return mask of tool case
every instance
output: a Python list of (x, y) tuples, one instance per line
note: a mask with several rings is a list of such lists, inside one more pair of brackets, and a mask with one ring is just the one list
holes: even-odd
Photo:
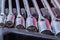
[[(29, 32), (25, 30), (27, 29), (20, 29), (12, 28), (8, 28), (4, 27), (6, 28), (0, 28), (1, 31), (0, 32), (1, 35), (0, 36), (1, 36), (0, 40), (4, 40), (2, 39), (7, 40), (13, 40), (11, 39), (16, 40), (21, 40), (19, 39), (24, 40), (28, 40), (26, 39), (31, 40), (33, 40), (31, 39), (36, 40), (60, 40), (60, 38), (57, 37), (53, 35), (42, 34), (37, 32)], [(16, 13), (16, 9), (14, 7), (13, 9), (13, 13)], [(5, 9), (5, 13), (7, 14), (8, 13), (8, 9)], [(40, 9), (43, 11), (46, 10), (45, 8)], [(56, 9), (57, 11), (57, 8), (53, 8)], [(46, 12), (45, 14), (47, 14)], [(43, 10), (43, 9), (44, 9), (45, 10)], [(22, 15), (23, 15), (23, 14), (22, 13)], [(3, 36), (3, 37), (2, 38), (2, 36)]]
[[(14, 28), (8, 28), (5, 26), (4, 28), (0, 28), (0, 40), (60, 40), (60, 37), (55, 37), (57, 36), (44, 34), (37, 32), (29, 32), (25, 29), (17, 29), (13, 27)], [(40, 10), (42, 14), (42, 16), (43, 16), (49, 19), (50, 21), (49, 17), (51, 16), (48, 14), (48, 12), (46, 8), (41, 8)], [(58, 13), (57, 16), (58, 14), (60, 18), (59, 11), (60, 12), (60, 10), (57, 9), (59, 8), (52, 8), (52, 9), (54, 12), (54, 13)], [(17, 11), (16, 8), (13, 8), (13, 14), (16, 15), (17, 15)], [(5, 8), (5, 14), (8, 15), (9, 9), (7, 8)], [(22, 16), (26, 18), (26, 14), (27, 16), (26, 12), (23, 12)], [(23, 9), (25, 8), (20, 8)], [(14, 4), (14, 3), (13, 2), (13, 4)], [(0, 7), (0, 9), (1, 9), (1, 8)], [(55, 10), (56, 11), (54, 11), (54, 10)], [(38, 16), (38, 15), (37, 14), (37, 16)], [(57, 11), (58, 11), (58, 12), (57, 12)]]

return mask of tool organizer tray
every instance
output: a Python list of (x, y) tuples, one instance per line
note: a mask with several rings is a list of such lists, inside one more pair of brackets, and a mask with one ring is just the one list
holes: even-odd
[(20, 29), (12, 28), (0, 28), (1, 31), (2, 29), (1, 33), (2, 31), (4, 35), (11, 33), (13, 33), (23, 35), (34, 37), (39, 38), (49, 39), (54, 40), (60, 39), (60, 38), (58, 38), (54, 36), (43, 34), (35, 32), (29, 32), (24, 29)]
[[(31, 40), (33, 36), (34, 40), (60, 40), (60, 37), (58, 37), (54, 35), (43, 34), (38, 32), (30, 32), (25, 29), (18, 29), (14, 27), (13, 28), (8, 28), (5, 26), (3, 28), (2, 27), (0, 27), (0, 40), (12, 40), (12, 39), (10, 39), (12, 37), (14, 39), (13, 37), (17, 38), (17, 40), (19, 39), (20, 37), (24, 37), (24, 39), (23, 38), (20, 39), (23, 40), (25, 39), (25, 36), (27, 36), (26, 39), (28, 38), (28, 40), (30, 39)], [(17, 15), (17, 11), (16, 8), (14, 6), (13, 9), (12, 9), (13, 13), (16, 16)], [(8, 15), (9, 9), (7, 7), (5, 8), (5, 14)], [(48, 14), (47, 15), (45, 15), (46, 13), (42, 11), (41, 13), (43, 12), (44, 15), (41, 16), (47, 16), (47, 17), (50, 17)], [(26, 14), (21, 15), (25, 18), (26, 18)], [(5, 6), (7, 6), (9, 4), (6, 2), (6, 5)], [(11, 34), (11, 33), (14, 34), (9, 36), (8, 34)], [(0, 13), (1, 13), (1, 6), (0, 6)], [(1, 5), (1, 0), (0, 0), (0, 5)], [(41, 7), (42, 5), (40, 5)], [(24, 9), (24, 6), (23, 9)], [(20, 36), (20, 37), (17, 36)], [(14, 4), (14, 2), (13, 3)], [(58, 14), (60, 16), (59, 14)], [(13, 1), (14, 1), (14, 0)], [(45, 9), (45, 8), (44, 8)], [(40, 11), (41, 11), (41, 10)], [(44, 13), (45, 13), (45, 14)], [(37, 15), (37, 14), (36, 15)], [(37, 18), (38, 18), (38, 17)], [(49, 18), (48, 18), (49, 19)], [(28, 37), (29, 37), (29, 38)], [(31, 38), (31, 39), (30, 38)], [(37, 39), (36, 38), (37, 38)], [(16, 40), (16, 39), (15, 39)]]
[[(3, 40), (4, 39), (4, 35), (6, 35), (10, 33), (22, 35), (29, 36), (36, 38), (42, 39), (41, 38), (44, 40), (44, 39), (49, 40), (60, 40), (60, 38), (56, 37), (57, 36), (51, 35), (44, 34), (37, 32), (29, 32), (25, 29), (23, 29), (11, 28), (3, 27), (5, 28), (0, 28), (0, 40)], [(9, 8), (5, 9), (5, 14), (8, 14), (8, 9)], [(16, 13), (16, 9), (14, 7), (13, 9), (13, 13), (15, 14)]]

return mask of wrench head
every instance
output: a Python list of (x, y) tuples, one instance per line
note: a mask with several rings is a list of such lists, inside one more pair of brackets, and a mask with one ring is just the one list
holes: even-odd
[(52, 35), (53, 33), (51, 31), (51, 27), (48, 20), (46, 19), (40, 19), (42, 20), (38, 20), (38, 24), (39, 30), (40, 33)]
[(56, 21), (52, 21), (51, 24), (52, 28), (52, 32), (58, 37), (60, 36), (60, 21), (58, 20), (54, 20)]
[(28, 17), (26, 21), (26, 28), (28, 31), (37, 32), (37, 21), (35, 17)]
[(6, 22), (6, 26), (10, 28), (14, 25), (15, 17), (15, 15), (11, 14), (10, 13), (7, 17)]
[(25, 29), (25, 22), (24, 17), (20, 16), (19, 15), (16, 19), (16, 28), (19, 29)]

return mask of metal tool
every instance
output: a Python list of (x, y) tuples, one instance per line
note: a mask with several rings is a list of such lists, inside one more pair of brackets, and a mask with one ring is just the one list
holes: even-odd
[(51, 0), (51, 2), (54, 6), (56, 8), (53, 8), (54, 11), (57, 18), (60, 18), (60, 6), (59, 8), (60, 4), (60, 0)]
[(56, 36), (60, 36), (60, 19), (56, 18), (53, 13), (53, 12), (50, 7), (47, 1), (48, 0), (41, 0), (45, 8), (47, 8), (51, 16), (51, 23), (52, 31)]
[(53, 4), (55, 8), (59, 8), (60, 10), (60, 0), (51, 0), (52, 5)]
[(19, 29), (24, 29), (25, 27), (25, 21), (23, 16), (21, 16), (20, 12), (21, 14), (20, 9), (19, 2), (20, 1), (16, 0), (16, 4), (17, 12), (18, 13), (17, 16), (15, 24), (15, 27)]
[(6, 17), (8, 15), (9, 11), (8, 7), (7, 9), (6, 7), (4, 14), (5, 12)]
[(60, 19), (60, 12), (59, 8), (54, 8), (53, 6), (52, 10), (54, 13), (55, 17)]
[(1, 9), (0, 20), (0, 27), (4, 27), (6, 19), (6, 15), (4, 13), (5, 4), (5, 0), (2, 0), (1, 3)]
[(6, 26), (10, 28), (14, 25), (15, 17), (15, 16), (12, 12), (12, 1), (10, 0), (8, 0), (9, 6), (9, 14), (7, 16), (6, 22)]
[(54, 0), (51, 0), (52, 5), (55, 7), (57, 7), (56, 2), (55, 4)]
[(50, 24), (48, 20), (42, 16), (37, 3), (36, 0), (32, 0), (33, 3), (37, 13), (38, 13), (39, 16), (38, 21), (39, 32), (42, 33), (47, 34), (51, 34), (52, 32), (51, 33), (51, 28)]
[(37, 22), (36, 18), (32, 16), (29, 8), (28, 1), (27, 0), (23, 0), (24, 6), (27, 13), (26, 25), (26, 29), (29, 31), (31, 31), (36, 32), (37, 30)]
[(26, 20), (27, 16), (27, 14), (24, 8), (21, 8), (21, 13), (25, 20)]
[(46, 18), (51, 22), (51, 18), (49, 13), (47, 9), (46, 8), (42, 8), (40, 9), (41, 11), (42, 16)]
[(17, 16), (17, 12), (16, 8), (13, 8), (12, 11), (15, 16)]
[(31, 15), (37, 19), (38, 19), (38, 14), (36, 14), (36, 11), (34, 7), (31, 7), (30, 9)]

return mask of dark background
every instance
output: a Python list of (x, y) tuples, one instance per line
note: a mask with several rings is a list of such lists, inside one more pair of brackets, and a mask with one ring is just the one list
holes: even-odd
[[(37, 2), (39, 6), (39, 8), (44, 8), (42, 4), (41, 0), (37, 0)], [(23, 1), (21, 0), (19, 0), (20, 4), (20, 7), (23, 8), (24, 8)], [(16, 8), (15, 0), (12, 0), (12, 7), (15, 8)], [(28, 0), (30, 8), (31, 7), (33, 7), (32, 1), (30, 0)], [(6, 0), (6, 3), (5, 8), (8, 8), (8, 0)], [(54, 6), (49, 2), (52, 0), (47, 0), (49, 3), (52, 8)]]

